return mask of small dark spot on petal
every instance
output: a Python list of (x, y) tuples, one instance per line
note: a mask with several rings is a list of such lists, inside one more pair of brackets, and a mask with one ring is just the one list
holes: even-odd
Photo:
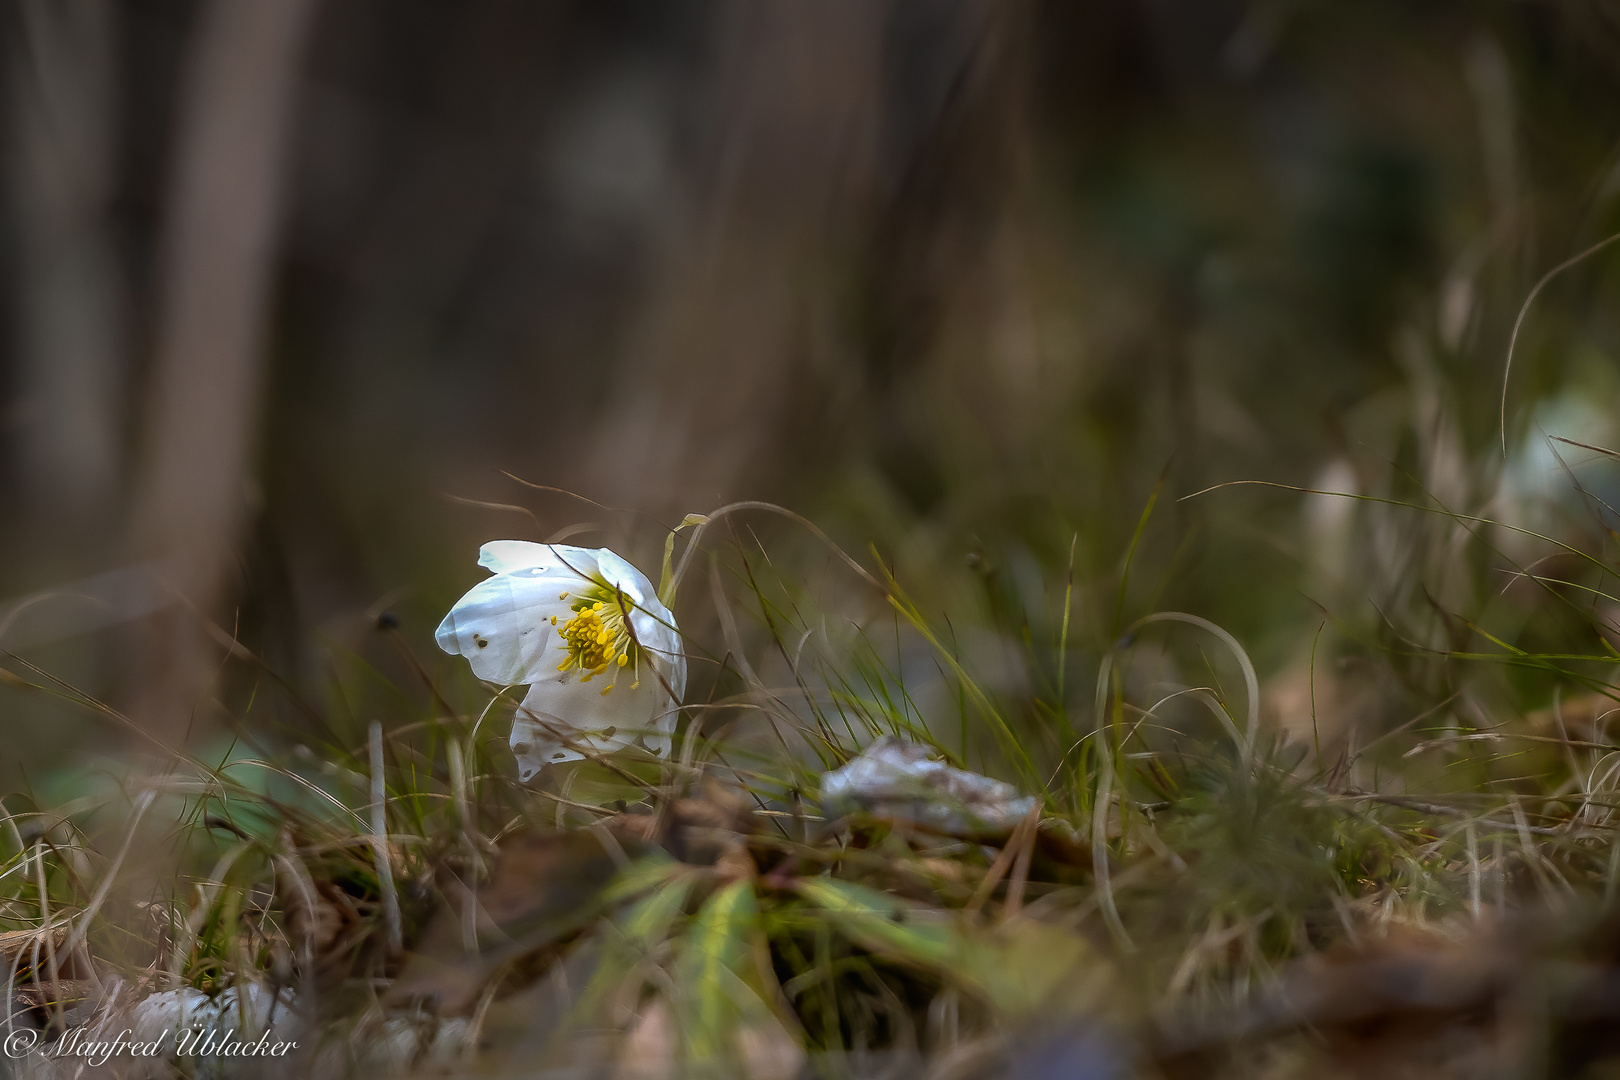
[(489, 643), (488, 639), (479, 638), (475, 638), (476, 644), (478, 648), (482, 649), (487, 647)]

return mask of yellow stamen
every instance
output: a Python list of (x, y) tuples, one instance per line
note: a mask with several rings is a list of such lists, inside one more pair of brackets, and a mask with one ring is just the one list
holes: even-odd
[(618, 592), (605, 582), (595, 581), (571, 605), (574, 614), (560, 623), (557, 616), (551, 616), (552, 625), (558, 625), (560, 640), (566, 654), (556, 668), (559, 672), (580, 671), (580, 681), (585, 682), (614, 668), (632, 667), (639, 677), (638, 651), (628, 623), (629, 608)]

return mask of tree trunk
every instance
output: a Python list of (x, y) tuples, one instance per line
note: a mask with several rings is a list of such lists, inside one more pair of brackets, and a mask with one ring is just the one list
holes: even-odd
[(171, 740), (183, 735), (207, 685), (209, 666), (202, 619), (220, 619), (229, 591), (232, 562), (251, 498), (251, 461), (264, 363), (276, 232), (291, 109), (314, 0), (214, 0), (203, 10), (180, 105), (183, 111), (168, 208), (163, 308), (156, 347), (132, 527), (140, 553), (161, 559), (167, 584), (180, 603), (161, 617), (139, 679), (136, 717), (150, 733)]

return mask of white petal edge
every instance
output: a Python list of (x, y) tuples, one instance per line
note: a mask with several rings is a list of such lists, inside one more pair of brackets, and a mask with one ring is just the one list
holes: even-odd
[(672, 613), (658, 598), (649, 580), (633, 565), (608, 549), (601, 549), (597, 552), (600, 573), (607, 582), (624, 593), (633, 604), (630, 619), (637, 643), (650, 655), (677, 698), (684, 697), (686, 678), (686, 663), (683, 644)]
[(502, 685), (527, 684), (541, 678), (547, 669), (547, 646), (554, 638), (551, 617), (567, 618), (572, 614), (567, 600), (558, 598), (574, 578), (555, 574), (528, 577), (517, 573), (491, 576), (472, 588), (454, 605), (436, 631), (436, 642), (446, 653), (465, 656), (478, 679)]
[(556, 676), (533, 684), (514, 718), (510, 744), (518, 763), (520, 781), (527, 782), (543, 765), (578, 760), (588, 755), (603, 754), (631, 745), (638, 737), (657, 737), (653, 722), (656, 702), (666, 697), (655, 679), (644, 676), (639, 687), (632, 690), (629, 673), (621, 673), (619, 684), (606, 696), (600, 692), (611, 680), (602, 675), (589, 682)]
[(598, 572), (598, 552), (609, 553), (604, 549), (590, 549), (564, 545), (546, 544), (517, 540), (498, 540), (485, 543), (480, 549), (479, 564), (496, 574), (541, 571), (559, 571), (576, 576), (589, 576)]

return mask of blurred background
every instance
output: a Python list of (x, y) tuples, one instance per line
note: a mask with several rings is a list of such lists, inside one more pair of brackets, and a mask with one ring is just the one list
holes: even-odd
[[(1308, 691), (1324, 717), (1368, 689), (1335, 682), (1378, 639), (1453, 641), (1458, 611), (1551, 647), (1591, 628), (1541, 611), (1461, 548), (1448, 518), (1274, 488), (1209, 486), (1254, 480), (1443, 506), (1600, 546), (1620, 471), (1602, 455), (1547, 436), (1612, 447), (1620, 417), (1620, 255), (1607, 248), (1550, 280), (1523, 321), (1500, 414), (1508, 341), (1525, 296), (1545, 273), (1620, 229), (1620, 7), (1597, 0), (1324, 3), (1317, 0), (683, 0), (4, 0), (0, 238), (0, 666), (53, 692), (0, 685), (0, 787), (36, 786), (162, 743), (206, 745), (229, 715), (301, 724), (294, 700), (331, 704), (337, 669), (355, 665), (399, 685), (449, 668), (430, 644), (437, 618), (476, 579), (476, 545), (501, 536), (613, 545), (653, 573), (667, 525), (735, 498), (771, 499), (811, 518), (861, 557), (890, 563), (925, 605), (1014, 638), (1075, 590), (1073, 650), (1096, 657), (1128, 617), (1175, 607), (1227, 626), (1256, 657), (1271, 715), (1286, 726)], [(767, 521), (760, 536), (786, 553), (803, 535)], [(1529, 684), (1504, 688), (1502, 701), (1535, 705)], [(1446, 675), (1395, 664), (1414, 684)], [(346, 702), (359, 733), (372, 705)]]

